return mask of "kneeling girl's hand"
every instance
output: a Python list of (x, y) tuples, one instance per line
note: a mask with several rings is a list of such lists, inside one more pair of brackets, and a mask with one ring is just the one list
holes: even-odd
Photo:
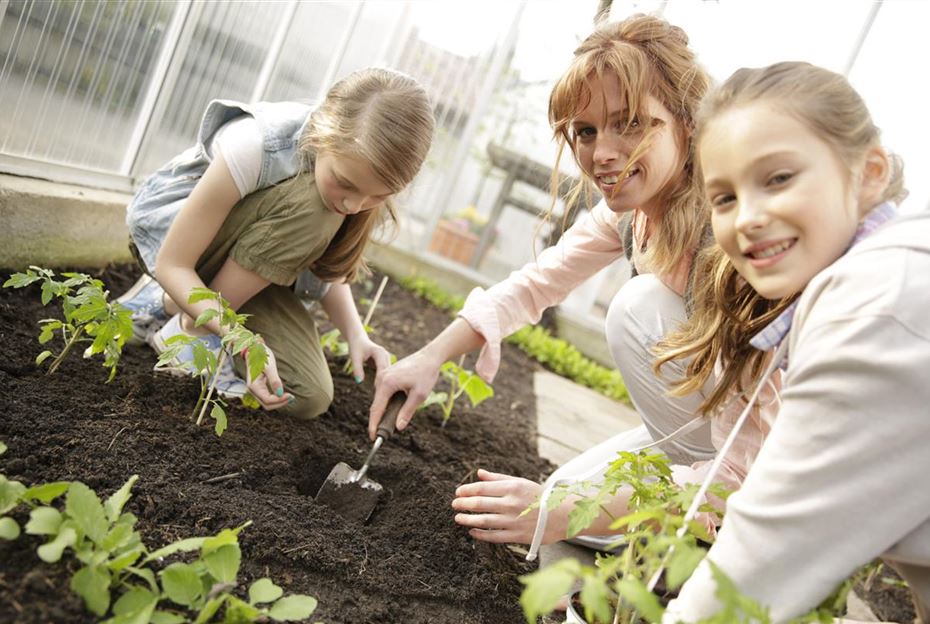
[(352, 371), (356, 382), (360, 383), (365, 378), (364, 365), (365, 362), (372, 360), (377, 371), (387, 368), (390, 364), (390, 353), (383, 347), (371, 340), (367, 333), (363, 332), (348, 340), (349, 357), (352, 365)]
[(251, 375), (247, 370), (247, 384), (250, 392), (266, 410), (275, 410), (285, 406), (294, 399), (294, 395), (284, 391), (283, 384), (278, 374), (275, 357), (271, 349), (266, 346), (268, 360), (261, 374), (255, 378), (251, 379)]

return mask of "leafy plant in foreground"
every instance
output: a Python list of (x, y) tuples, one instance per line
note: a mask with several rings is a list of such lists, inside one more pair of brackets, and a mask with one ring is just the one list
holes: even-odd
[(473, 408), (487, 399), (493, 397), (494, 393), (493, 388), (474, 372), (463, 368), (460, 364), (449, 361), (440, 366), (440, 374), (449, 386), (448, 391), (432, 392), (420, 407), (422, 409), (434, 404), (440, 405), (443, 415), (442, 427), (444, 427), (452, 415), (455, 402), (463, 393), (467, 396)]
[(41, 299), (43, 307), (56, 298), (61, 300), (63, 319), (41, 319), (40, 344), (47, 345), (59, 332), (65, 345), (57, 355), (51, 350), (42, 351), (36, 358), (37, 366), (52, 356), (52, 362), (46, 374), (54, 373), (67, 355), (79, 342), (91, 341), (91, 345), (84, 352), (85, 358), (100, 353), (104, 354), (104, 367), (109, 368), (108, 382), (114, 378), (117, 366), (125, 341), (132, 333), (131, 311), (117, 302), (108, 302), (108, 291), (104, 290), (102, 281), (81, 273), (63, 273), (64, 280), (56, 280), (54, 271), (32, 265), (25, 273), (13, 273), (2, 287), (22, 288), (41, 281)]
[[(692, 520), (680, 537), (685, 510), (689, 508), (699, 488), (697, 484), (681, 487), (673, 482), (666, 455), (642, 451), (638, 453), (620, 452), (599, 483), (585, 482), (556, 489), (548, 501), (550, 511), (572, 496), (577, 498), (569, 517), (568, 537), (575, 536), (590, 525), (605, 509), (605, 503), (622, 488), (627, 489), (629, 513), (613, 521), (610, 529), (625, 532), (617, 537), (617, 553), (598, 557), (596, 567), (585, 566), (570, 558), (520, 578), (525, 585), (520, 601), (528, 622), (535, 622), (537, 617), (551, 612), (560, 598), (568, 593), (577, 581), (581, 581), (580, 599), (586, 621), (591, 624), (609, 622), (628, 624), (635, 622), (661, 622), (665, 609), (658, 595), (652, 591), (658, 579), (664, 581), (664, 593), (676, 592), (706, 555), (705, 545), (713, 540), (704, 521)], [(711, 563), (712, 574), (717, 583), (716, 595), (721, 608), (713, 617), (702, 620), (702, 624), (771, 623), (767, 609), (739, 591), (723, 572)], [(832, 622), (834, 615), (842, 612), (851, 582), (846, 582), (817, 608), (793, 622)], [(713, 485), (709, 491), (713, 499), (725, 500), (729, 493), (722, 485)], [(722, 514), (713, 504), (705, 503), (699, 509), (706, 519)], [(526, 512), (538, 507), (536, 502)]]
[[(38, 548), (39, 557), (47, 563), (59, 562), (69, 548), (81, 565), (70, 581), (70, 588), (81, 597), (87, 609), (98, 616), (113, 615), (103, 624), (176, 624), (191, 621), (187, 613), (196, 613), (194, 622), (200, 624), (212, 621), (225, 606), (223, 622), (292, 621), (309, 617), (317, 606), (316, 598), (304, 595), (283, 596), (283, 590), (266, 577), (250, 584), (247, 601), (234, 595), (241, 558), (238, 535), (250, 522), (235, 529), (225, 529), (215, 536), (183, 539), (153, 552), (147, 550), (135, 528), (136, 517), (122, 510), (131, 495), (131, 489), (138, 477), (134, 476), (103, 503), (90, 488), (79, 482), (55, 482), (28, 488), (0, 474), (0, 515), (22, 503), (32, 507), (25, 533), (46, 537), (47, 542)], [(0, 529), (4, 538), (15, 539), (19, 533), (19, 526), (11, 518), (0, 518)], [(156, 572), (153, 566), (178, 553), (198, 553), (192, 560), (173, 562)], [(62, 510), (50, 505), (52, 501), (64, 495), (65, 501)], [(0, 443), (0, 454), (7, 448)], [(16, 532), (8, 531), (12, 523)]]
[(249, 315), (236, 313), (219, 293), (203, 287), (193, 289), (189, 297), (189, 304), (210, 300), (216, 302), (217, 307), (206, 310), (195, 320), (195, 326), (199, 327), (216, 318), (224, 332), (218, 353), (209, 349), (205, 343), (196, 336), (180, 334), (166, 340), (167, 348), (159, 357), (156, 367), (168, 366), (186, 347), (192, 350), (192, 360), (186, 364), (191, 372), (199, 376), (201, 383), (201, 390), (191, 418), (196, 417), (196, 424), (200, 425), (208, 408), (215, 423), (214, 430), (218, 437), (226, 430), (228, 422), (224, 408), (225, 402), (218, 396), (214, 396), (217, 372), (223, 365), (230, 349), (234, 353), (246, 353), (247, 370), (252, 380), (260, 375), (268, 362), (268, 353), (261, 336), (243, 326)]

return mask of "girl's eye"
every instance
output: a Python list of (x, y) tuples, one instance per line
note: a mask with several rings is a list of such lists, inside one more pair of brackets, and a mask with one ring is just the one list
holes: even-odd
[(711, 198), (711, 203), (712, 207), (717, 208), (722, 208), (735, 201), (735, 194), (720, 194)]
[(789, 173), (780, 173), (772, 176), (768, 181), (768, 186), (775, 186), (783, 184), (789, 181), (793, 177), (793, 173)]

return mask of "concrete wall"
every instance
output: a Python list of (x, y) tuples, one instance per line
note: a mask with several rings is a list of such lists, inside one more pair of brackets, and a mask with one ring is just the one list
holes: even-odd
[[(0, 268), (20, 270), (34, 264), (50, 268), (88, 268), (133, 261), (128, 249), (128, 233), (125, 223), (125, 209), (131, 195), (10, 175), (0, 175)], [(418, 275), (438, 283), (448, 292), (465, 296), (476, 286), (491, 286), (489, 278), (467, 267), (432, 254), (421, 256), (399, 247), (373, 244), (368, 255), (371, 263), (396, 278)], [(584, 354), (602, 364), (612, 366), (601, 324), (588, 319), (557, 313), (556, 318), (560, 336), (576, 346)]]
[(132, 260), (128, 247), (128, 233), (125, 223), (125, 208), (131, 196), (125, 194), (8, 175), (0, 175), (0, 267), (20, 270), (32, 264), (52, 268), (99, 267), (111, 262), (128, 262)]

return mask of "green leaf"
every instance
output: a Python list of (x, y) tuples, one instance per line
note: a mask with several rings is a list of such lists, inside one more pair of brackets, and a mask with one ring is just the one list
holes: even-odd
[(145, 559), (143, 563), (148, 563), (152, 561), (169, 556), (178, 552), (188, 552), (202, 548), (206, 538), (200, 537), (183, 539), (168, 545), (149, 554)]
[(448, 398), (448, 394), (445, 392), (431, 392), (424, 402), (417, 408), (420, 410), (425, 409), (431, 405), (436, 404), (440, 404), (444, 403)]
[(193, 608), (202, 595), (203, 591), (203, 585), (197, 572), (193, 565), (178, 562), (170, 565), (160, 572), (162, 586), (167, 597), (172, 601), (181, 605)]
[(75, 522), (82, 532), (96, 544), (100, 544), (106, 536), (108, 525), (104, 508), (95, 492), (81, 482), (72, 482), (69, 488), (65, 505), (66, 512)]
[(269, 617), (276, 621), (296, 621), (304, 619), (310, 616), (316, 609), (318, 602), (314, 597), (305, 595), (290, 595), (280, 599), (272, 605), (268, 613)]
[(121, 554), (108, 562), (107, 567), (111, 572), (118, 573), (132, 565), (143, 555), (143, 547), (140, 542), (138, 547)]
[(35, 360), (35, 364), (38, 366), (42, 364), (46, 359), (53, 355), (52, 351), (48, 350), (45, 350), (38, 355)]
[(562, 559), (551, 565), (536, 572), (520, 577), (520, 581), (526, 586), (521, 594), (520, 601), (527, 622), (535, 623), (539, 617), (551, 612), (564, 595), (568, 594), (577, 577), (581, 574), (581, 565), (576, 559)]
[(149, 624), (158, 602), (158, 596), (144, 588), (134, 587), (122, 595), (114, 604), (113, 611), (115, 617), (106, 620), (101, 624)]
[(255, 379), (260, 376), (268, 362), (268, 352), (266, 347), (262, 343), (257, 343), (249, 347), (247, 354), (247, 362), (250, 378)]
[(210, 621), (229, 596), (229, 594), (225, 594), (218, 597), (214, 598), (207, 602), (205, 606), (201, 610), (193, 624), (205, 624)]
[(34, 500), (46, 504), (64, 494), (70, 486), (70, 482), (64, 481), (52, 482), (31, 487), (26, 490), (21, 497), (25, 500)]
[(256, 621), (262, 615), (262, 611), (234, 596), (230, 595), (227, 599), (227, 604), (224, 616), (224, 624), (239, 624)]
[(617, 588), (622, 598), (635, 608), (638, 613), (648, 622), (661, 622), (664, 609), (660, 603), (658, 597), (647, 589), (647, 588), (640, 580), (629, 577), (625, 577), (618, 582)]
[(21, 288), (29, 285), (40, 279), (40, 277), (32, 273), (32, 271), (28, 271), (27, 273), (13, 273), (3, 284), (4, 288), (10, 287), (17, 288)]
[(19, 504), (26, 489), (20, 482), (8, 480), (4, 475), (0, 474), (0, 514), (5, 514)]
[(238, 533), (253, 523), (249, 521), (233, 529), (224, 529), (214, 536), (210, 537), (204, 539), (202, 550), (204, 556), (219, 549), (226, 545), (233, 544), (238, 545)]
[(40, 507), (33, 509), (30, 513), (30, 519), (26, 525), (25, 530), (27, 534), (34, 535), (58, 535), (63, 519), (61, 513), (56, 509), (52, 507)]
[(673, 552), (669, 560), (667, 567), (666, 580), (667, 586), (671, 589), (676, 589), (682, 585), (692, 574), (697, 566), (707, 553), (703, 549), (697, 546), (681, 544), (680, 542)]
[(272, 602), (280, 598), (283, 594), (282, 588), (274, 584), (269, 578), (265, 577), (258, 580), (251, 584), (248, 591), (250, 604), (258, 604)]
[(8, 449), (7, 445), (1, 441), (0, 442), (0, 455), (3, 455)]
[(586, 575), (580, 593), (580, 599), (584, 607), (585, 615), (585, 619), (591, 622), (595, 621), (602, 622), (609, 622), (612, 618), (611, 594), (606, 583), (598, 577), (593, 575)]
[(132, 475), (120, 489), (108, 498), (104, 506), (107, 519), (112, 523), (117, 521), (121, 513), (124, 506), (131, 496), (131, 490), (134, 484), (139, 479), (138, 475)]
[(567, 532), (567, 537), (571, 538), (590, 526), (602, 512), (601, 501), (597, 498), (583, 499), (575, 502), (573, 509), (569, 512), (569, 522)]
[(227, 428), (228, 424), (227, 418), (225, 412), (219, 404), (214, 404), (211, 412), (211, 416), (215, 421), (215, 433), (217, 436), (221, 436)]
[(152, 615), (149, 621), (152, 624), (184, 624), (188, 622), (187, 618), (174, 613), (163, 611), (155, 611)]
[(199, 327), (207, 323), (211, 320), (219, 316), (220, 312), (216, 309), (211, 308), (205, 311), (199, 315), (195, 321), (195, 327)]
[(76, 531), (70, 527), (66, 527), (59, 532), (55, 539), (39, 547), (37, 551), (40, 558), (47, 563), (54, 563), (60, 560), (64, 549), (75, 544), (77, 537)]
[(235, 583), (241, 560), (241, 553), (238, 544), (227, 544), (204, 556), (203, 560), (210, 574), (219, 581), (225, 583)]
[(18, 524), (14, 519), (7, 517), (0, 517), (0, 539), (9, 540), (14, 540), (18, 538), (20, 534), (20, 528)]
[(464, 390), (468, 397), (473, 407), (478, 405), (487, 399), (494, 396), (493, 388), (477, 375), (469, 372), (466, 382), (463, 385)]
[(188, 299), (188, 303), (192, 304), (207, 300), (216, 300), (219, 296), (217, 293), (210, 289), (205, 287), (196, 287), (191, 289), (190, 294)]
[(142, 579), (148, 583), (150, 589), (153, 593), (160, 594), (160, 589), (157, 583), (154, 572), (148, 568), (130, 567), (125, 568), (128, 572)]
[(139, 541), (137, 532), (133, 530), (133, 525), (128, 523), (117, 523), (111, 528), (100, 544), (100, 548), (110, 553), (127, 546), (131, 544), (134, 538)]
[(110, 594), (109, 590), (110, 576), (106, 570), (97, 566), (90, 566), (81, 569), (73, 576), (70, 585), (71, 589), (83, 598), (87, 609), (99, 616), (103, 616), (108, 610), (110, 603)]
[(243, 406), (252, 409), (261, 409), (261, 403), (250, 393), (248, 392), (240, 399)]

